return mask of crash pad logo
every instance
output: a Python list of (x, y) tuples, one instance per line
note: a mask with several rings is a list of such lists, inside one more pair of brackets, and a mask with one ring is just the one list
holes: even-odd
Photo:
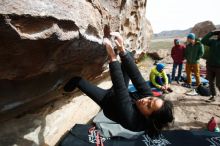
[(220, 137), (214, 137), (210, 138), (207, 138), (207, 141), (209, 141), (211, 145), (209, 146), (220, 146)]
[(155, 138), (151, 138), (147, 135), (143, 135), (144, 140), (142, 140), (145, 144), (147, 146), (168, 146), (166, 145), (171, 144), (163, 135), (158, 136), (160, 137)]
[(90, 128), (89, 131), (89, 136), (88, 134), (89, 141), (90, 143), (94, 143), (100, 145), (101, 145), (107, 140), (111, 138), (105, 138), (101, 136), (98, 130), (95, 130), (95, 128)]

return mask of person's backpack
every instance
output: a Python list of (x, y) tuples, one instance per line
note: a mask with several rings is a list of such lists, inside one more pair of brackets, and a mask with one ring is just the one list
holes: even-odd
[(200, 84), (197, 88), (196, 90), (198, 94), (202, 95), (203, 96), (210, 96), (211, 94), (209, 87), (204, 86)]

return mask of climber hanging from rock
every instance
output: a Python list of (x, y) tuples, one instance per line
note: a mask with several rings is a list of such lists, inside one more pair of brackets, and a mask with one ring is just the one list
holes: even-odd
[[(132, 57), (128, 51), (126, 51), (123, 45), (123, 39), (121, 35), (117, 32), (112, 32), (110, 36), (115, 37), (115, 43), (119, 52), (119, 55), (121, 59), (121, 63), (117, 60), (117, 56), (114, 51), (110, 39), (104, 38), (104, 44), (106, 48), (109, 59), (109, 66), (111, 78), (113, 85), (110, 89), (106, 90), (98, 87), (90, 83), (86, 80), (81, 77), (73, 77), (64, 87), (64, 91), (69, 92), (73, 91), (77, 87), (99, 105), (103, 109), (105, 116), (114, 121), (120, 124), (125, 128), (132, 131), (145, 131), (151, 135), (155, 135), (159, 134), (161, 130), (174, 120), (173, 113), (173, 105), (170, 101), (154, 97), (152, 97), (152, 93), (150, 87), (146, 83)], [(138, 92), (133, 93), (129, 93), (128, 89), (129, 79), (131, 80)]]

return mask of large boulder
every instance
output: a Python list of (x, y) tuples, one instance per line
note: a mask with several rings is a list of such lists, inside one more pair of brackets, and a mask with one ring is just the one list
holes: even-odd
[(151, 51), (147, 52), (147, 55), (151, 57), (152, 59), (157, 60), (161, 60), (165, 58), (169, 55), (169, 53), (167, 49), (160, 49), (156, 51)]
[(147, 47), (149, 39), (146, 35), (150, 26), (145, 17), (146, 0), (117, 0), (113, 1), (109, 0), (81, 0), (79, 1), (65, 0), (56, 1), (52, 0), (21, 0), (17, 1), (11, 0), (0, 0), (0, 65), (0, 121), (19, 114), (30, 109), (33, 109), (58, 98), (62, 98), (62, 87), (70, 78), (76, 75), (81, 76), (87, 79), (92, 80), (101, 75), (107, 66), (107, 54), (102, 44), (103, 32), (103, 28), (105, 24), (110, 24), (112, 31), (117, 31), (121, 32), (125, 39), (125, 45), (127, 49), (145, 51)]
[(197, 24), (192, 28), (191, 32), (196, 34), (197, 37), (200, 38), (204, 37), (207, 33), (216, 29), (216, 26), (212, 23), (214, 22), (208, 21), (203, 21), (205, 22), (201, 22)]

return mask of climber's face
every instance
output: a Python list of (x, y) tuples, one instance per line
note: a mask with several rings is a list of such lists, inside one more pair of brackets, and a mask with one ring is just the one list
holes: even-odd
[(160, 109), (162, 106), (164, 102), (162, 99), (155, 97), (145, 97), (147, 98), (143, 98), (136, 101), (136, 104), (140, 112), (146, 117), (150, 116), (152, 113)]
[(190, 44), (194, 44), (195, 40), (193, 39), (187, 38), (187, 42)]

